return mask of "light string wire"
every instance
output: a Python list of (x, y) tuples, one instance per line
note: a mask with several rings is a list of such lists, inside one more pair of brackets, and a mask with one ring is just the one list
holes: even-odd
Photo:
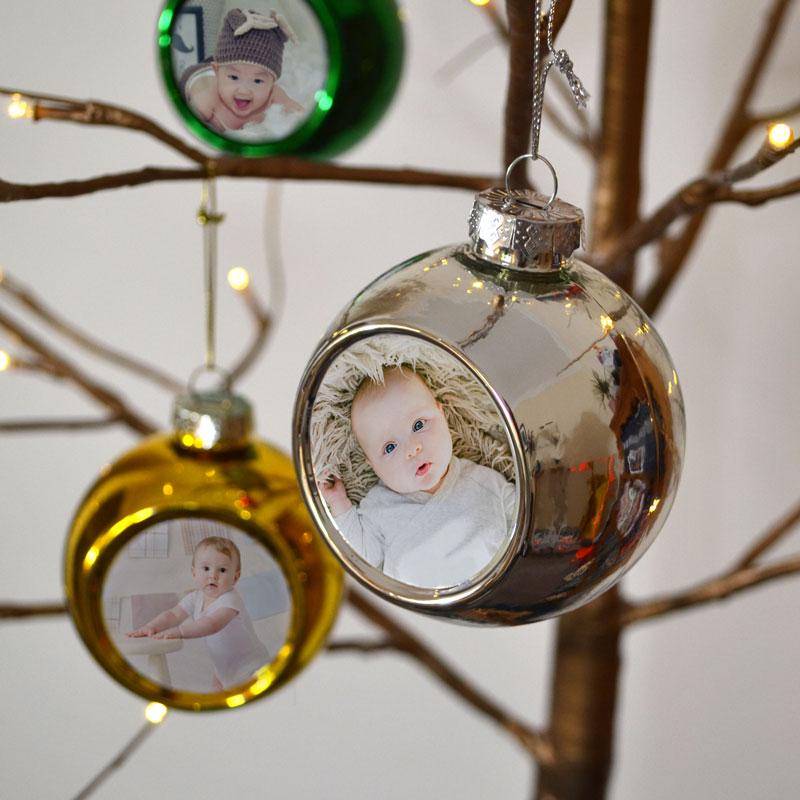
[(542, 15), (541, 8), (542, 0), (535, 0), (534, 7), (535, 20), (534, 25), (532, 99), (531, 127), (528, 153), (520, 155), (511, 162), (506, 173), (506, 189), (508, 190), (509, 175), (514, 166), (522, 160), (541, 160), (548, 166), (554, 181), (554, 189), (545, 207), (549, 207), (557, 196), (558, 180), (554, 167), (539, 151), (545, 85), (551, 67), (556, 65), (567, 81), (577, 106), (585, 108), (589, 95), (582, 83), (573, 70), (573, 63), (565, 49), (556, 50), (553, 41), (555, 11), (558, 0), (550, 0), (547, 16), (546, 47), (550, 57), (542, 67), (540, 49)]
[(196, 216), (197, 221), (203, 228), (203, 240), (205, 319), (206, 328), (205, 335), (205, 370), (216, 371), (216, 292), (217, 270), (217, 227), (224, 219), (224, 215), (219, 213), (217, 209), (216, 182), (212, 176), (202, 182), (201, 203)]

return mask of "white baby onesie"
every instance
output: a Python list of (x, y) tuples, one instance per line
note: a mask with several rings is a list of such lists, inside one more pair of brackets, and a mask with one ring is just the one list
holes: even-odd
[(366, 560), (389, 576), (413, 585), (428, 587), (454, 586), (464, 582), (488, 564), (505, 542), (512, 529), (516, 516), (517, 487), (498, 472), (468, 460), (454, 457), (442, 484), (436, 493), (417, 492), (400, 494), (379, 483), (370, 490), (358, 506), (354, 506), (335, 520), (347, 542)]
[(269, 663), (271, 659), (265, 646), (257, 636), (250, 616), (239, 593), (234, 588), (212, 601), (204, 611), (202, 607), (203, 599), (202, 591), (194, 591), (186, 595), (178, 604), (194, 620), (207, 616), (222, 608), (230, 608), (239, 612), (222, 629), (211, 635), (203, 637), (219, 680), (226, 689), (242, 683), (261, 667)]

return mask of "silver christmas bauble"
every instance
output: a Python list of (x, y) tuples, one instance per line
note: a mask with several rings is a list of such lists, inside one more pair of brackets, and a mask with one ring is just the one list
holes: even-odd
[(390, 601), (428, 614), (472, 623), (521, 624), (561, 614), (589, 601), (617, 581), (648, 548), (666, 518), (676, 492), (684, 448), (684, 408), (676, 374), (666, 348), (645, 313), (611, 280), (571, 255), (580, 243), (583, 220), (580, 210), (559, 200), (550, 205), (533, 193), (492, 189), (478, 195), (470, 218), (470, 242), (428, 252), (394, 267), (365, 288), (337, 317), (311, 359), (301, 383), (295, 411), (295, 461), (305, 499), (315, 521), (339, 560), (361, 583)]

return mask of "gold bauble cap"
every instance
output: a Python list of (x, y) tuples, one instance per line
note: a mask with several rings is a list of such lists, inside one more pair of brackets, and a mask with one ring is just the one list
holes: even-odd
[(482, 259), (506, 268), (540, 273), (553, 272), (563, 267), (564, 263), (581, 244), (584, 218), (582, 209), (557, 199), (551, 201), (543, 195), (527, 190), (507, 190), (492, 187), (477, 194), (469, 220), (469, 233), (474, 253)]
[(253, 429), (253, 416), (251, 404), (244, 398), (225, 390), (194, 392), (176, 397), (173, 409), (173, 425), (177, 442), (187, 449), (205, 451), (236, 448), (246, 445)]

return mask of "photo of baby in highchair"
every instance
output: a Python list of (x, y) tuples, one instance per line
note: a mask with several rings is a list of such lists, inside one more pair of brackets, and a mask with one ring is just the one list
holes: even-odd
[[(342, 463), (334, 467), (323, 443), (317, 443), (322, 470), (316, 472), (319, 490), (343, 538), (363, 559), (390, 577), (412, 585), (427, 587), (456, 586), (468, 580), (492, 562), (508, 541), (517, 516), (517, 491), (507, 446), (500, 431), (500, 419), (483, 387), (447, 354), (434, 353), (435, 348), (411, 337), (384, 335), (377, 349), (385, 349), (385, 358), (374, 364), (375, 348), (359, 351), (358, 345), (343, 357), (348, 364), (338, 376), (340, 389), (358, 374), (358, 363), (366, 367), (350, 396), (349, 409), (338, 408), (335, 417), (349, 419), (349, 441), (374, 475), (368, 486), (340, 475)], [(339, 442), (343, 433), (329, 427), (324, 434)], [(454, 362), (437, 368), (444, 358)], [(321, 414), (326, 401), (316, 403)], [(426, 358), (434, 363), (419, 367)]]
[[(283, 5), (294, 12), (295, 22), (303, 27), (307, 39), (303, 43), (285, 15), (274, 8), (259, 10), (238, 7), (227, 10), (222, 18), (210, 58), (184, 66), (184, 58), (174, 60), (176, 68), (181, 65), (176, 78), (180, 93), (194, 114), (211, 130), (224, 136), (245, 141), (270, 141), (288, 134), (302, 123), (314, 108), (317, 93), (322, 88), (327, 65), (320, 34), (315, 38), (312, 23), (301, 15), (299, 4), (283, 1)], [(217, 10), (205, 7), (204, 24), (210, 33), (215, 26), (213, 12), (223, 10), (222, 0)]]
[[(271, 663), (287, 636), (290, 609), (288, 591), (279, 569), (262, 547), (231, 527), (205, 520), (172, 520), (140, 535), (152, 552), (143, 558), (158, 559), (149, 570), (149, 582), (143, 578), (137, 582), (162, 589), (181, 562), (184, 574), (177, 577), (178, 586), (185, 586), (190, 577), (193, 588), (180, 597), (178, 592), (154, 592), (125, 596), (113, 595), (105, 598), (107, 610), (118, 606), (115, 642), (123, 655), (139, 670), (164, 686), (191, 691), (216, 692), (239, 686), (251, 679), (259, 669)], [(142, 573), (140, 558), (129, 546), (129, 558), (122, 562), (123, 575), (116, 561), (108, 582), (116, 590), (121, 584), (130, 585), (136, 573)], [(247, 560), (259, 562), (245, 575)]]

